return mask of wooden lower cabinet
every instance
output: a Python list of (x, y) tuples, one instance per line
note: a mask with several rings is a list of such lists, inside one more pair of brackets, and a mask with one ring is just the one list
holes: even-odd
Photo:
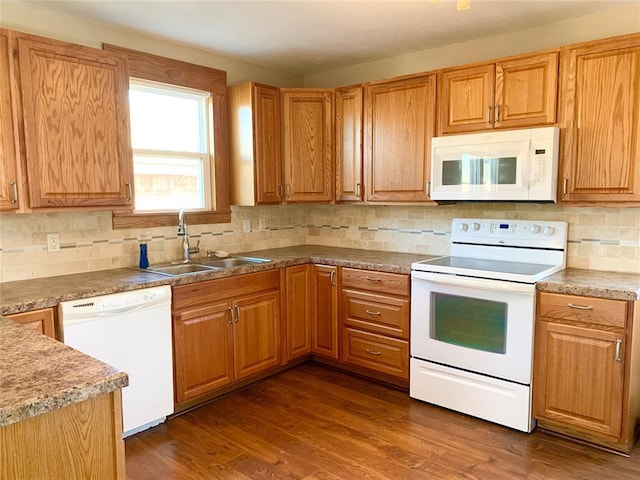
[(107, 480), (126, 479), (124, 442), (122, 438), (122, 414), (121, 389), (116, 390), (15, 423), (0, 428), (0, 479), (82, 479), (97, 478)]
[(50, 337), (57, 339), (54, 316), (54, 310), (51, 308), (37, 310), (10, 315), (7, 315), (6, 318), (13, 320)]
[(536, 330), (533, 392), (534, 398), (534, 413), (541, 427), (627, 453), (634, 444), (640, 416), (640, 381), (638, 374), (640, 355), (637, 338), (637, 315), (633, 320), (634, 302), (540, 292), (538, 299), (538, 310)]
[(274, 270), (237, 276), (174, 287), (173, 294), (174, 362), (176, 411), (178, 411), (207, 398), (212, 393), (280, 365), (281, 360), (280, 347), (280, 270)]
[(395, 378), (407, 383), (409, 378), (409, 325), (410, 313), (409, 280), (408, 275), (367, 271), (349, 268), (342, 268), (342, 285), (340, 297), (340, 333), (342, 337), (340, 358), (343, 363), (360, 367)]
[(313, 294), (312, 335), (312, 353), (319, 356), (337, 360), (339, 357), (338, 326), (338, 266), (313, 265), (313, 283), (312, 290)]
[(286, 338), (284, 355), (287, 362), (310, 354), (312, 349), (311, 319), (312, 311), (312, 273), (313, 265), (309, 264), (286, 267), (285, 274), (286, 310), (285, 314), (286, 320)]

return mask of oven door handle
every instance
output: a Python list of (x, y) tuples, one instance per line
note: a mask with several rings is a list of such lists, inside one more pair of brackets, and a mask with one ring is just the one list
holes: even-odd
[(412, 271), (412, 279), (425, 280), (432, 283), (457, 287), (465, 287), (504, 292), (518, 293), (532, 295), (535, 293), (535, 284), (524, 284), (515, 282), (474, 278), (460, 276), (456, 275), (432, 273), (428, 272)]

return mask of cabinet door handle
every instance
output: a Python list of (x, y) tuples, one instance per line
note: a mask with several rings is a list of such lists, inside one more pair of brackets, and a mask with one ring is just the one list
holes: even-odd
[(234, 311), (232, 307), (228, 307), (229, 313), (229, 319), (228, 324), (231, 325), (233, 324), (235, 315), (234, 316)]
[(495, 108), (494, 113), (495, 111), (495, 118), (494, 123), (497, 124), (500, 122), (499, 115), (500, 117), (500, 111), (501, 105), (496, 105)]
[(290, 196), (290, 184), (286, 184), (285, 189), (286, 193), (286, 197), (289, 198)]
[(369, 315), (376, 316), (380, 316), (381, 314), (381, 312), (379, 311), (372, 311), (367, 309), (367, 310), (364, 311)]
[(368, 281), (376, 282), (380, 282), (381, 280), (380, 278), (376, 277), (371, 277), (367, 276), (364, 278)]
[(621, 356), (621, 349), (622, 341), (621, 339), (617, 339), (616, 341), (615, 360), (616, 362), (620, 362), (622, 361)]
[(283, 198), (284, 194), (283, 188), (283, 184), (279, 183), (278, 186), (278, 197)]
[(13, 197), (11, 201), (11, 204), (17, 204), (18, 202), (18, 193), (17, 182), (15, 181), (11, 181), (10, 184), (11, 188), (12, 186), (13, 193)]
[(376, 351), (368, 349), (366, 349), (366, 351), (368, 354), (377, 356), (381, 355), (381, 353), (380, 351)]
[(591, 305), (577, 305), (572, 303), (568, 303), (568, 307), (575, 309), (584, 310), (594, 310), (594, 307)]
[(235, 323), (238, 323), (240, 319), (240, 309), (238, 305), (235, 305), (234, 308), (236, 313), (235, 314)]
[(330, 274), (330, 283), (332, 287), (336, 286), (335, 279), (335, 271), (331, 271)]
[(132, 199), (132, 191), (131, 182), (126, 182), (125, 185), (127, 191), (127, 195), (126, 200), (129, 201)]
[(568, 185), (568, 179), (566, 176), (563, 180), (563, 196), (567, 196), (568, 194), (568, 189), (567, 191)]
[(359, 198), (360, 198), (361, 190), (361, 184), (359, 183), (356, 184), (355, 195)]
[(491, 106), (490, 105), (487, 109), (487, 124), (491, 125), (492, 124), (491, 117), (491, 112), (493, 107)]

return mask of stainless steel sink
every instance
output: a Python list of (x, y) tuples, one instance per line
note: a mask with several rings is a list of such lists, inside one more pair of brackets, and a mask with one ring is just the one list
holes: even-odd
[(250, 257), (228, 257), (226, 258), (215, 259), (209, 260), (199, 260), (198, 263), (204, 265), (219, 268), (228, 268), (232, 267), (266, 263), (272, 261), (269, 259)]
[(193, 264), (169, 264), (157, 265), (148, 267), (145, 271), (171, 276), (175, 276), (198, 273), (202, 272), (219, 270), (219, 267), (197, 264)]
[(247, 257), (229, 257), (217, 259), (199, 259), (191, 263), (181, 264), (172, 263), (148, 266), (144, 271), (170, 276), (175, 276), (195, 274), (210, 271), (216, 271), (222, 269), (240, 266), (265, 263), (270, 262), (270, 259)]

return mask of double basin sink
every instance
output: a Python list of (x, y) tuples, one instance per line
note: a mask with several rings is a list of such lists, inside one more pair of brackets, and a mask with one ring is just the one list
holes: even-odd
[(266, 263), (272, 261), (269, 259), (250, 257), (227, 257), (216, 259), (204, 259), (194, 260), (188, 263), (172, 263), (148, 266), (144, 271), (170, 276), (176, 276), (192, 274), (210, 271), (215, 271), (228, 268)]

